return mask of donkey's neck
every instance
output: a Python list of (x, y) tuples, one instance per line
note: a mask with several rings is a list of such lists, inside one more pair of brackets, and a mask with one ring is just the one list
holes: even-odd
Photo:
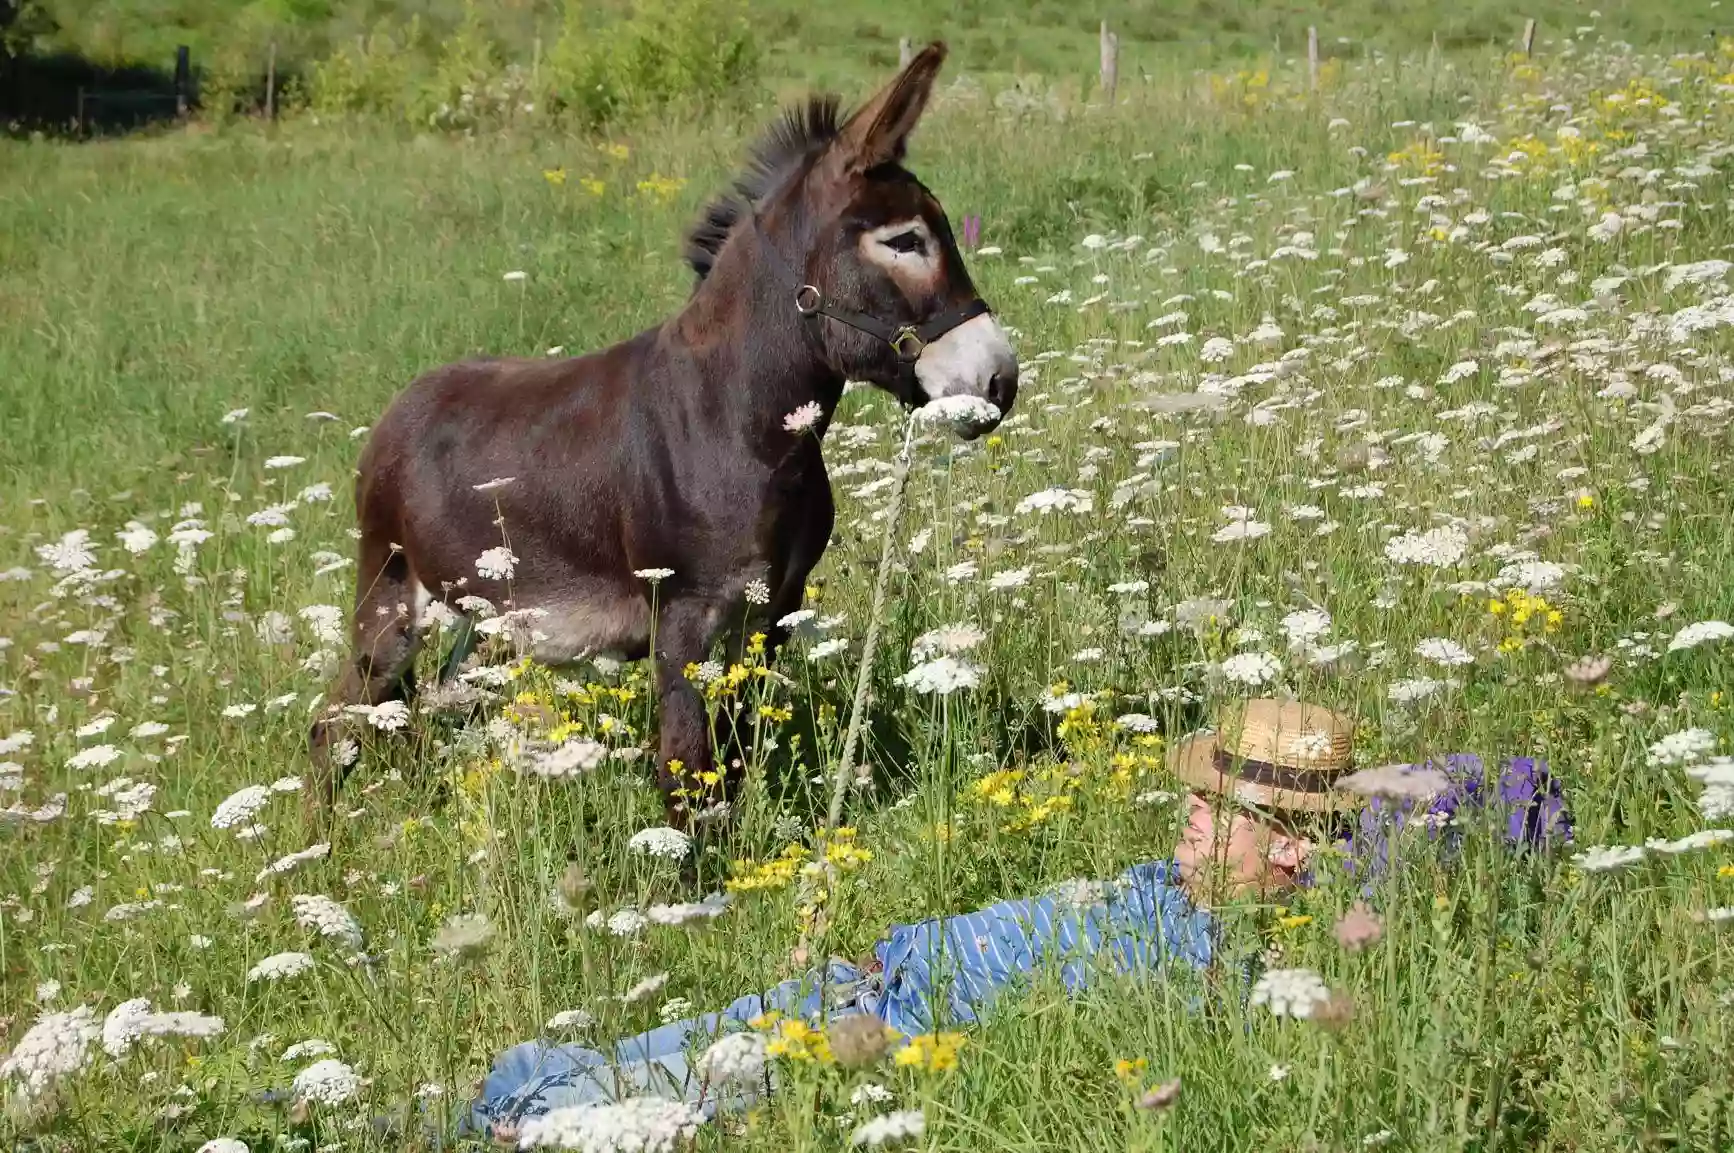
[(712, 269), (680, 313), (669, 322), (668, 330), (692, 353), (707, 392), (723, 401), (735, 422), (748, 429), (781, 431), (786, 418), (808, 404), (817, 404), (822, 414), (813, 429), (820, 434), (829, 423), (843, 392), (844, 378), (826, 362), (812, 333), (803, 329), (813, 323), (796, 312), (794, 290), (755, 250), (755, 237), (750, 229), (738, 229), (724, 247)]

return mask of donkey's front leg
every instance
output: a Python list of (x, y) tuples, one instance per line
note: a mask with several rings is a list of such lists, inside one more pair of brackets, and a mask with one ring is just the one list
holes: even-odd
[(658, 616), (655, 659), (660, 718), (660, 746), (658, 784), (663, 794), (669, 826), (686, 829), (695, 815), (725, 798), (722, 778), (716, 771), (709, 724), (702, 694), (684, 673), (687, 666), (707, 659), (717, 619), (710, 605), (698, 601), (675, 600), (663, 605)]

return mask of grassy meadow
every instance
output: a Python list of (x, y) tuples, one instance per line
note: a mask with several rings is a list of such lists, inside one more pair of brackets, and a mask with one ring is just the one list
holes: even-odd
[[(1247, 693), (1294, 694), (1354, 713), (1362, 765), (1455, 753), (1545, 757), (1567, 792), (1577, 843), (1520, 857), (1472, 822), (1455, 857), (1418, 835), (1372, 897), (1383, 937), (1351, 954), (1332, 929), (1362, 892), (1335, 869), (1282, 905), (1220, 906), (1224, 965), (1205, 974), (1104, 981), (1071, 998), (1045, 977), (964, 1034), (955, 1061), (843, 1067), (786, 1044), (777, 1096), (697, 1130), (694, 1149), (841, 1150), (875, 1110), (920, 1110), (927, 1150), (1699, 1150), (1734, 1146), (1734, 878), (1731, 684), (1734, 559), (1728, 522), (1734, 52), (1693, 37), (1651, 52), (1557, 24), (1534, 60), (1393, 50), (1334, 60), (1309, 94), (1303, 65), (1171, 71), (1100, 107), (1065, 82), (1007, 88), (950, 74), (909, 161), (953, 215), (983, 218), (972, 273), (1017, 338), (1025, 379), (1014, 416), (982, 442), (918, 437), (875, 685), (872, 786), (850, 794), (844, 836), (820, 834), (859, 656), (904, 414), (881, 393), (851, 390), (826, 441), (840, 526), (807, 601), (818, 617), (774, 670), (711, 680), (715, 707), (747, 709), (766, 735), (734, 833), (699, 856), (699, 889), (627, 841), (662, 816), (646, 770), (656, 722), (643, 669), (602, 664), (557, 672), (499, 659), (480, 717), (420, 709), (407, 732), (370, 739), (329, 836), (302, 825), (297, 780), (353, 592), (351, 472), (365, 428), (418, 371), (473, 353), (547, 355), (616, 341), (677, 311), (690, 285), (678, 238), (770, 111), (585, 137), (553, 127), (447, 137), (302, 118), (83, 144), (3, 142), (0, 152), (0, 831), (0, 1147), (27, 1151), (362, 1150), (483, 1149), (453, 1124), (501, 1048), (538, 1035), (596, 1045), (802, 973), (797, 943), (859, 959), (890, 924), (969, 909), (1168, 855), (1183, 815), (1163, 744)], [(1235, 958), (1316, 972), (1338, 993), (1331, 1020), (1281, 1018), (1244, 998)], [(900, 687), (916, 638), (942, 628), (980, 683), (941, 698)], [(602, 741), (608, 761), (565, 780), (529, 772), (525, 740)], [(729, 908), (695, 928), (630, 914), (720, 890)], [(338, 1061), (358, 1079), (314, 1105), (296, 1079), (317, 1061)], [(134, 1038), (116, 1008), (143, 997), (184, 1035)], [(1179, 1078), (1172, 1105), (1138, 1109), (1146, 1089)], [(890, 1102), (851, 1100), (870, 1081)]]

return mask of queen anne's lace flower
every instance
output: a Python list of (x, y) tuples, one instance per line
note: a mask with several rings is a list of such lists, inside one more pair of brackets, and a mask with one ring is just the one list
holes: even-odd
[(78, 1072), (88, 1063), (90, 1045), (103, 1033), (90, 1006), (81, 1005), (71, 1011), (44, 1014), (27, 1030), (4, 1060), (0, 1060), (0, 1080), (21, 1080), (26, 1095), (40, 1095), (58, 1079)]
[(1031, 513), (1063, 512), (1067, 511), (1083, 514), (1093, 511), (1093, 497), (1087, 491), (1052, 488), (1033, 493), (1021, 499), (1015, 507), (1016, 514), (1023, 515)]
[(1418, 656), (1437, 664), (1452, 667), (1473, 663), (1475, 657), (1460, 644), (1447, 638), (1427, 638), (1417, 643), (1415, 651)]
[(1274, 655), (1267, 652), (1240, 653), (1227, 658), (1220, 664), (1220, 672), (1224, 679), (1232, 683), (1249, 687), (1261, 686), (1277, 679), (1282, 673), (1282, 664)]
[(286, 855), (261, 869), (255, 879), (256, 883), (262, 882), (271, 876), (286, 873), (309, 861), (323, 858), (329, 854), (331, 847), (330, 843), (319, 843), (302, 850)]
[(361, 925), (342, 904), (328, 896), (297, 894), (290, 900), (298, 924), (318, 932), (321, 936), (339, 941), (353, 949), (361, 947), (363, 934)]
[(938, 695), (946, 695), (964, 689), (971, 689), (979, 685), (983, 670), (977, 666), (950, 656), (943, 656), (914, 666), (898, 678), (897, 682), (917, 692)]
[(67, 760), (66, 765), (69, 769), (80, 770), (103, 767), (122, 757), (121, 751), (110, 745), (103, 744), (93, 746), (74, 755)]
[(223, 1018), (185, 1011), (157, 1012), (152, 1010), (150, 1000), (143, 998), (136, 998), (123, 1002), (108, 1014), (102, 1026), (102, 1048), (115, 1060), (124, 1057), (138, 1040), (148, 1036), (209, 1037), (220, 1035), (226, 1029)]
[(248, 971), (247, 978), (248, 983), (258, 980), (274, 981), (293, 977), (312, 969), (315, 963), (310, 955), (300, 952), (286, 952), (269, 956), (256, 964)]
[(267, 786), (251, 785), (235, 792), (219, 804), (210, 821), (212, 827), (216, 829), (227, 829), (248, 824), (270, 799), (271, 791)]
[(1714, 754), (1716, 746), (1715, 736), (1710, 731), (1700, 728), (1688, 728), (1661, 738), (1650, 746), (1647, 753), (1647, 762), (1651, 767), (1690, 765), (1700, 762)]
[(337, 1047), (321, 1038), (311, 1038), (292, 1045), (281, 1054), (279, 1060), (285, 1062), (294, 1062), (335, 1053)]
[(475, 563), (478, 574), (484, 578), (494, 580), (509, 580), (513, 576), (518, 558), (506, 547), (496, 547), (486, 550), (478, 556)]
[(1323, 979), (1311, 970), (1303, 968), (1273, 969), (1263, 974), (1254, 985), (1250, 995), (1252, 1005), (1266, 1005), (1274, 1016), (1285, 1016), (1304, 1019), (1310, 1017), (1318, 1007), (1330, 999), (1329, 990)]
[(667, 826), (658, 826), (640, 830), (628, 840), (627, 846), (629, 850), (664, 859), (677, 860), (686, 856), (690, 849), (691, 839), (687, 834)]
[(531, 775), (554, 779), (565, 779), (578, 777), (596, 768), (606, 757), (609, 750), (606, 746), (592, 740), (579, 738), (566, 741), (549, 751), (537, 753), (527, 759), (523, 768)]
[(1647, 854), (1643, 846), (1594, 846), (1573, 856), (1572, 860), (1581, 869), (1588, 872), (1610, 871), (1636, 863)]
[(887, 1113), (869, 1120), (857, 1127), (851, 1138), (851, 1144), (858, 1147), (875, 1148), (892, 1143), (922, 1136), (925, 1131), (925, 1117), (921, 1110), (905, 1110)]
[(630, 988), (621, 998), (623, 1003), (632, 1004), (653, 996), (666, 986), (670, 976), (664, 972), (647, 977)]
[(766, 1065), (768, 1040), (764, 1034), (743, 1032), (728, 1035), (711, 1044), (698, 1058), (697, 1069), (709, 1084), (718, 1085), (733, 1083), (750, 1084), (762, 1080)]
[(816, 401), (803, 403), (785, 416), (783, 426), (786, 431), (798, 434), (808, 431), (815, 427), (824, 414), (823, 407)]
[(580, 1150), (584, 1153), (672, 1153), (695, 1135), (704, 1118), (690, 1104), (658, 1097), (638, 1097), (611, 1104), (592, 1104), (554, 1109), (542, 1116), (526, 1119), (519, 1133), (519, 1149), (551, 1148)]
[(1293, 612), (1284, 616), (1281, 622), (1282, 631), (1291, 646), (1304, 646), (1328, 633), (1333, 622), (1329, 613), (1323, 610), (1310, 609)]
[(1708, 620), (1684, 626), (1671, 640), (1667, 649), (1671, 652), (1696, 647), (1701, 644), (1728, 639), (1734, 636), (1734, 625), (1718, 620)]
[(333, 1058), (325, 1058), (309, 1066), (296, 1075), (292, 1083), (292, 1090), (296, 1098), (328, 1106), (341, 1104), (355, 1096), (362, 1086), (361, 1079), (348, 1064)]
[(1384, 551), (1387, 558), (1398, 564), (1444, 568), (1455, 564), (1463, 558), (1468, 548), (1467, 534), (1461, 529), (1454, 526), (1446, 526), (1419, 533), (1405, 533), (1386, 542)]
[(929, 426), (946, 426), (965, 434), (1001, 420), (1002, 412), (997, 406), (982, 398), (968, 395), (951, 395), (938, 398), (917, 409), (914, 415), (918, 424)]
[(911, 659), (920, 662), (939, 655), (955, 656), (978, 647), (986, 638), (986, 634), (979, 629), (967, 624), (952, 624), (929, 631), (918, 636), (911, 645)]

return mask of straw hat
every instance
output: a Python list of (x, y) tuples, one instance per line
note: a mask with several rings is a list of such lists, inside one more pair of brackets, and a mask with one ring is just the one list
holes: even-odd
[(1352, 771), (1353, 720), (1314, 703), (1257, 699), (1224, 709), (1216, 732), (1203, 732), (1184, 738), (1172, 748), (1169, 767), (1180, 780), (1208, 791), (1232, 797), (1257, 808), (1324, 813), (1352, 807), (1357, 798), (1334, 789), (1335, 782)]

